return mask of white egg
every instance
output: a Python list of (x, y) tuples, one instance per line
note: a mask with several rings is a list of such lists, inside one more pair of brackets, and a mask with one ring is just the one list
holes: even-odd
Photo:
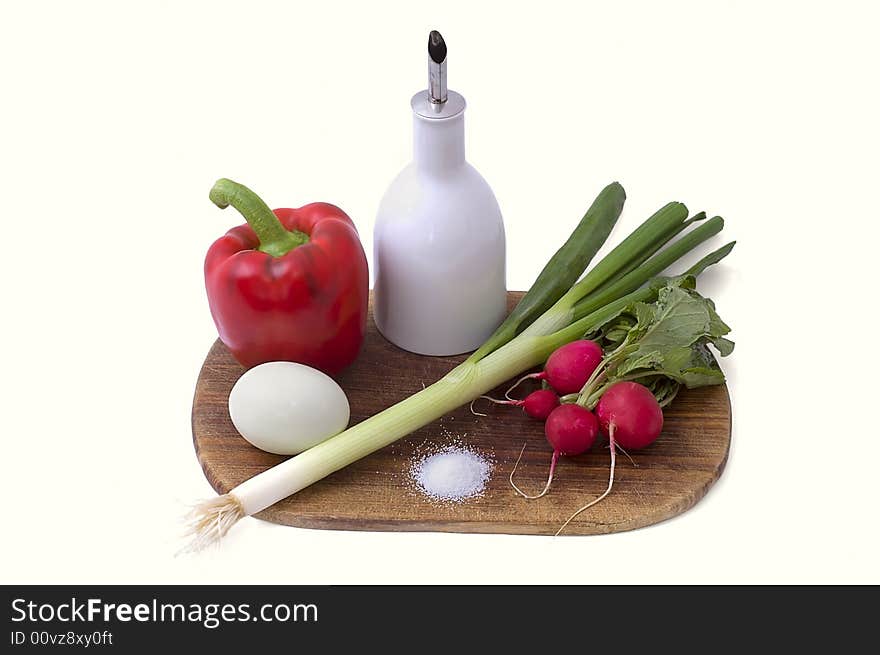
[(256, 447), (268, 452), (283, 455), (297, 454), (339, 433), (347, 427), (350, 416), (350, 408), (344, 392), (334, 380), (320, 371), (298, 363), (278, 361), (261, 364), (245, 372), (234, 385), (229, 397), (229, 413), (235, 427), (246, 440)]

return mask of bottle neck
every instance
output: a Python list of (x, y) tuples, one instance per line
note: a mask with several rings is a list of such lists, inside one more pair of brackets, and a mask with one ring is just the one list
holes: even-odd
[(414, 162), (420, 169), (440, 172), (463, 165), (465, 161), (464, 111), (452, 117), (440, 119), (426, 119), (414, 113), (414, 137), (413, 141), (414, 153)]

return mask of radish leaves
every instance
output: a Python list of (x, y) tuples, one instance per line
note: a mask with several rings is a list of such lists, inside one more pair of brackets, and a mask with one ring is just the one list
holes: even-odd
[(587, 337), (599, 340), (606, 352), (600, 373), (581, 391), (579, 402), (593, 408), (605, 389), (622, 380), (637, 380), (652, 390), (658, 401), (664, 406), (672, 400), (681, 385), (691, 388), (724, 383), (724, 376), (707, 345), (712, 344), (722, 357), (730, 354), (735, 344), (724, 337), (731, 331), (718, 314), (711, 300), (703, 297), (694, 288), (694, 278), (688, 275), (675, 278), (656, 278), (650, 286), (656, 293), (654, 300), (632, 303)]

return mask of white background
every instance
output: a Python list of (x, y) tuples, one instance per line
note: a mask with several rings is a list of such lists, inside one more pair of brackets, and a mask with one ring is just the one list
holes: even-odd
[[(880, 99), (876, 3), (669, 2), (493, 3), (471, 2), (4, 3), (0, 20), (0, 174), (2, 230), (2, 527), (0, 583), (783, 582), (879, 582), (878, 493), (876, 236)], [(272, 206), (298, 206), (317, 199), (335, 202), (354, 218), (369, 254), (373, 219), (382, 191), (411, 155), (410, 95), (426, 85), (426, 37), (430, 28), (440, 29), (449, 43), (450, 86), (467, 97), (468, 157), (495, 189), (507, 223), (509, 288), (525, 289), (604, 184), (621, 180), (629, 197), (612, 245), (663, 203), (675, 199), (728, 219), (722, 240), (737, 238), (735, 254), (700, 281), (733, 328), (738, 350), (725, 362), (734, 406), (733, 449), (724, 477), (695, 509), (662, 525), (614, 536), (572, 538), (312, 531), (244, 520), (216, 551), (178, 558), (180, 518), (188, 503), (211, 494), (193, 453), (189, 422), (192, 394), (201, 362), (215, 336), (203, 289), (202, 260), (209, 243), (238, 221), (231, 209), (221, 213), (206, 198), (214, 179), (225, 175), (254, 187)]]

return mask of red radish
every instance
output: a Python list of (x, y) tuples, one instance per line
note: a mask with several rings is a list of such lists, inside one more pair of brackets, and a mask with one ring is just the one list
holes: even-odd
[(601, 397), (596, 407), (596, 411), (603, 433), (611, 438), (613, 430), (613, 441), (626, 449), (638, 449), (648, 446), (656, 440), (662, 430), (663, 424), (663, 413), (653, 394), (645, 386), (629, 381), (621, 381), (610, 386)]
[(530, 394), (521, 402), (524, 412), (533, 418), (541, 420), (546, 420), (549, 416), (560, 404), (558, 396), (552, 390), (546, 389), (541, 389)]
[(528, 495), (521, 491), (513, 481), (513, 476), (524, 451), (524, 445), (519, 457), (510, 474), (510, 483), (519, 494), (530, 499), (540, 498), (547, 493), (552, 482), (559, 455), (572, 456), (581, 454), (590, 449), (595, 441), (599, 428), (598, 421), (593, 413), (578, 404), (566, 403), (560, 405), (550, 413), (545, 424), (545, 435), (548, 441), (553, 448), (553, 454), (548, 479), (543, 490), (539, 494), (532, 496)]
[(545, 435), (554, 451), (566, 456), (575, 456), (587, 451), (594, 443), (598, 430), (598, 421), (594, 414), (582, 406), (572, 403), (566, 403), (553, 410), (548, 417), (545, 424)]
[[(545, 420), (555, 408), (559, 406), (559, 398), (552, 390), (546, 389), (542, 389), (529, 394), (524, 400), (498, 400), (485, 395), (480, 397), (496, 404), (518, 406), (522, 407), (525, 413), (531, 417), (540, 420)], [(471, 406), (471, 411), (477, 415), (486, 416), (473, 410), (473, 400)]]
[(588, 340), (576, 340), (559, 348), (551, 354), (546, 363), (544, 368), (549, 384), (561, 395), (580, 392), (603, 358), (603, 350), (596, 342)]
[(533, 379), (546, 380), (558, 394), (563, 395), (580, 392), (599, 365), (603, 358), (603, 351), (599, 344), (590, 340), (577, 340), (564, 345), (553, 352), (548, 359), (542, 372), (530, 374), (522, 378), (508, 390), (507, 395), (525, 379)]
[(645, 386), (629, 381), (621, 381), (610, 386), (601, 397), (596, 407), (596, 413), (603, 432), (608, 436), (611, 459), (609, 482), (605, 491), (597, 498), (586, 504), (569, 517), (556, 534), (561, 533), (571, 520), (583, 511), (604, 499), (610, 492), (613, 486), (617, 447), (637, 449), (647, 446), (654, 442), (662, 431), (663, 421), (662, 411), (654, 395)]

